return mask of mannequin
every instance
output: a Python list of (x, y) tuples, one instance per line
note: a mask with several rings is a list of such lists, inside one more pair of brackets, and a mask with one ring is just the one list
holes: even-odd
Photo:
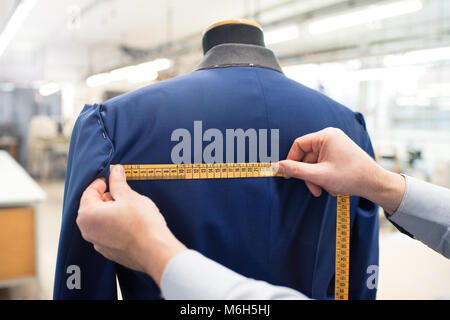
[(265, 47), (263, 31), (261, 26), (256, 22), (245, 19), (231, 19), (217, 22), (211, 25), (205, 30), (202, 41), (203, 47), (203, 53), (205, 54), (212, 48), (220, 44), (233, 43), (256, 45), (263, 47)]
[(209, 26), (204, 32), (202, 41), (204, 57), (201, 63), (198, 65), (197, 70), (232, 66), (254, 66), (272, 69), (283, 73), (274, 53), (265, 47), (263, 31), (260, 25), (255, 22), (244, 19), (233, 19), (220, 21)]

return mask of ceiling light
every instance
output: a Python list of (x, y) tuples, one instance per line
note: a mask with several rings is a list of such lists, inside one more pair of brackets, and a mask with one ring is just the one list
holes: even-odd
[(281, 28), (277, 30), (270, 31), (265, 33), (264, 37), (264, 41), (266, 45), (269, 45), (278, 43), (295, 39), (299, 37), (299, 30), (297, 26), (287, 26), (289, 27)]
[(87, 85), (91, 87), (98, 86), (109, 84), (110, 82), (127, 80), (128, 82), (133, 83), (148, 82), (157, 79), (159, 70), (160, 71), (166, 70), (172, 67), (173, 61), (169, 59), (164, 58), (160, 58), (155, 60), (144, 63), (137, 65), (133, 65), (120, 68), (113, 70), (108, 73), (103, 73), (94, 75), (89, 77), (86, 81)]
[(127, 79), (131, 73), (135, 71), (136, 66), (129, 66), (125, 67), (117, 69), (114, 70), (109, 73), (110, 75), (111, 81), (119, 81)]
[(404, 54), (394, 55), (389, 55), (384, 58), (384, 64), (387, 66), (395, 66), (410, 65), (441, 61), (450, 60), (450, 47), (442, 47), (440, 48), (427, 49), (421, 50), (411, 51)]
[(9, 20), (6, 25), (3, 31), (0, 35), (0, 56), (5, 52), (8, 46), (11, 42), (25, 21), (35, 4), (36, 4), (37, 0), (22, 0), (17, 6), (14, 12)]
[(425, 68), (418, 66), (412, 66), (410, 67), (384, 68), (363, 69), (355, 71), (349, 73), (350, 77), (354, 80), (362, 82), (367, 81), (382, 80), (389, 79), (395, 82), (405, 84), (405, 82), (414, 80), (424, 75), (425, 71)]
[(39, 92), (41, 96), (49, 96), (53, 94), (54, 94), (60, 90), (60, 86), (56, 83), (52, 82), (50, 82), (43, 85), (39, 88)]
[(148, 71), (144, 69), (142, 69), (136, 68), (133, 72), (127, 79), (129, 83), (135, 83), (148, 82), (156, 80), (158, 76), (158, 72), (154, 71)]
[(111, 77), (109, 73), (100, 73), (102, 74), (98, 74), (88, 77), (86, 80), (86, 84), (90, 87), (101, 86), (107, 84), (111, 82)]
[(136, 67), (144, 70), (155, 71), (157, 72), (169, 69), (172, 65), (172, 61), (170, 59), (162, 58), (161, 59), (157, 59), (152, 61), (140, 64)]
[(442, 48), (428, 49), (409, 52), (404, 55), (404, 61), (411, 63), (421, 63), (432, 62), (437, 61), (450, 60), (450, 47), (444, 47)]
[(423, 6), (421, 0), (407, 0), (381, 5), (373, 5), (361, 10), (357, 10), (349, 13), (345, 13), (313, 22), (309, 26), (309, 30), (311, 34), (318, 34), (355, 26), (369, 23), (397, 16), (403, 15), (421, 10)]

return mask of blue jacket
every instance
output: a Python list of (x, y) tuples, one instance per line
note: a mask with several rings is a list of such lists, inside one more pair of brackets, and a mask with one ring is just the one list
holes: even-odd
[[(178, 142), (170, 140), (174, 129), (186, 128), (194, 138), (193, 121), (202, 121), (203, 129), (217, 128), (225, 135), (226, 129), (279, 129), (279, 158), (285, 159), (295, 138), (330, 126), (340, 128), (362, 148), (373, 156), (372, 146), (362, 116), (319, 93), (287, 78), (282, 72), (273, 53), (265, 48), (246, 45), (219, 45), (208, 52), (198, 70), (183, 76), (160, 82), (96, 105), (86, 105), (78, 118), (72, 134), (65, 185), (63, 213), (54, 290), (54, 299), (116, 299), (116, 274), (124, 299), (160, 299), (160, 292), (155, 283), (145, 274), (133, 271), (106, 259), (96, 252), (91, 244), (83, 240), (75, 221), (82, 191), (96, 178), (109, 175), (110, 164), (160, 164), (171, 163), (171, 150)], [(313, 298), (322, 299), (334, 299), (336, 199), (325, 192), (318, 198), (313, 197), (301, 180), (277, 178), (236, 179), (149, 181), (130, 181), (131, 187), (136, 191), (151, 198), (159, 208), (176, 237), (189, 247), (245, 276), (296, 289)], [(360, 197), (351, 197), (351, 253), (349, 299), (374, 299), (377, 291), (368, 287), (369, 266), (378, 265), (378, 213), (376, 205)], [(78, 266), (81, 273), (81, 288), (68, 288), (67, 283), (72, 273), (71, 265)]]

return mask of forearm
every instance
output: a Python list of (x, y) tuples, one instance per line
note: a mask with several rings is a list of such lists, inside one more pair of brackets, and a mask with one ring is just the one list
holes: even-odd
[(362, 192), (361, 196), (379, 205), (389, 214), (391, 214), (396, 211), (402, 201), (406, 187), (406, 183), (404, 177), (399, 174), (393, 173), (374, 163), (373, 166), (369, 172), (369, 176), (365, 177), (361, 180), (362, 184), (361, 188)]
[(164, 230), (159, 230), (158, 235), (152, 234), (142, 242), (141, 249), (141, 256), (144, 261), (145, 272), (152, 277), (159, 286), (161, 286), (161, 279), (164, 271), (170, 260), (171, 260), (179, 253), (188, 250), (171, 232), (168, 228), (164, 228)]

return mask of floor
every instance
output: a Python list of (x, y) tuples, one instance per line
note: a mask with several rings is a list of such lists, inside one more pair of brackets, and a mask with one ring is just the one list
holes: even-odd
[[(378, 291), (378, 299), (450, 299), (450, 261), (429, 249), (424, 245), (395, 231), (387, 221), (382, 221), (380, 237), (380, 261)], [(63, 192), (63, 182), (53, 182), (41, 183), (42, 188), (47, 192), (47, 200), (39, 206), (38, 228), (39, 248), (38, 257), (40, 286), (34, 284), (18, 286), (10, 289), (0, 289), (0, 299), (52, 299), (53, 279), (56, 261), (56, 256), (61, 220), (61, 212)]]
[(433, 251), (419, 241), (410, 238), (398, 232), (382, 232), (380, 235), (380, 268), (378, 293), (377, 298), (382, 299), (450, 299), (450, 260)]

